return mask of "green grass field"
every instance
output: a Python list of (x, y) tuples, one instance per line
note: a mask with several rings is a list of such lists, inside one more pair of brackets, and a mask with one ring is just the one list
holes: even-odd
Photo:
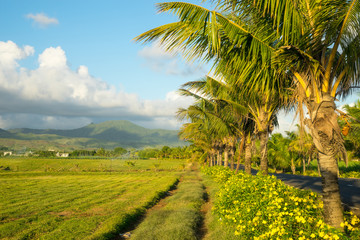
[(85, 172), (112, 172), (135, 171), (146, 171), (157, 170), (174, 171), (183, 170), (185, 166), (185, 162), (182, 160), (138, 160), (106, 159), (82, 159), (54, 158), (50, 159), (40, 158), (19, 158), (16, 157), (12, 158), (0, 158), (0, 169), (9, 168), (9, 172)]
[(123, 160), (52, 159), (7, 159), (0, 159), (0, 166), (7, 166), (9, 170), (0, 170), (0, 239), (108, 239), (119, 233), (140, 215), (144, 213), (147, 208), (152, 205), (167, 191), (176, 183), (184, 166), (182, 161), (134, 160), (132, 165)]

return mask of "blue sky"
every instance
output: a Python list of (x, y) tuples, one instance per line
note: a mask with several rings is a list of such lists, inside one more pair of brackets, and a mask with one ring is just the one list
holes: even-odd
[[(191, 66), (182, 61), (180, 57), (164, 52), (156, 44), (144, 45), (134, 42), (133, 38), (150, 29), (177, 20), (173, 16), (166, 14), (158, 14), (155, 5), (156, 1), (149, 0), (131, 1), (108, 0), (104, 1), (63, 0), (59, 1), (37, 0), (27, 1), (21, 0), (3, 0), (0, 15), (0, 64), (2, 71), (0, 78), (0, 128), (6, 129), (20, 127), (47, 128), (76, 128), (94, 122), (116, 119), (127, 119), (146, 127), (174, 129), (179, 127), (180, 123), (173, 118), (178, 107), (185, 107), (192, 101), (179, 96), (175, 93), (182, 83), (202, 78), (206, 73), (205, 67)], [(197, 4), (201, 1), (191, 1)]]
[[(142, 45), (133, 41), (134, 37), (150, 29), (177, 20), (172, 15), (158, 14), (154, 4), (159, 1), (147, 0), (132, 1), (112, 0), (97, 1), (91, 0), (2, 0), (0, 15), (0, 128), (6, 129), (22, 127), (67, 129), (81, 127), (90, 123), (118, 119), (126, 119), (146, 127), (154, 128), (177, 129), (180, 125), (173, 116), (178, 108), (188, 106), (192, 100), (177, 96), (176, 91), (182, 83), (199, 79), (207, 73), (207, 66), (188, 65), (178, 57), (165, 52), (156, 44)], [(285, 131), (289, 126), (293, 116), (282, 116)], [(201, 5), (201, 1), (194, 0), (189, 2)]]

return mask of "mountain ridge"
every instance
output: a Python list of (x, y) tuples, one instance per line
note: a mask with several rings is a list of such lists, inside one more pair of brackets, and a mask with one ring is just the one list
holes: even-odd
[[(50, 145), (56, 143), (71, 142), (79, 148), (98, 148), (96, 147), (112, 148), (115, 146), (140, 148), (145, 147), (154, 147), (163, 145), (174, 146), (183, 146), (187, 144), (183, 141), (179, 140), (177, 135), (179, 131), (175, 130), (155, 129), (149, 129), (135, 124), (126, 120), (113, 120), (95, 124), (94, 122), (83, 127), (68, 130), (54, 129), (42, 129), (18, 128), (6, 130), (0, 129), (0, 138), (4, 138), (30, 141), (39, 140), (48, 140)], [(75, 148), (76, 146), (71, 147)]]

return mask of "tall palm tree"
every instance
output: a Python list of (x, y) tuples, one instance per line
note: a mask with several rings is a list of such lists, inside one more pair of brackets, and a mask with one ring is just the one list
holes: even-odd
[[(310, 131), (314, 143), (319, 153), (319, 159), (323, 183), (323, 194), (325, 219), (327, 223), (339, 228), (343, 218), (342, 209), (337, 178), (338, 167), (334, 158), (339, 152), (343, 152), (346, 159), (340, 128), (337, 122), (335, 99), (339, 94), (347, 94), (351, 86), (359, 82), (360, 42), (360, 23), (359, 19), (360, 9), (360, 4), (358, 0), (346, 1), (341, 0), (309, 1), (296, 1), (296, 7), (287, 5), (287, 1), (275, 1), (275, 2), (257, 0), (237, 2), (237, 9), (248, 8), (242, 13), (247, 12), (261, 21), (272, 22), (280, 44), (276, 46), (269, 44), (264, 44), (271, 50), (273, 62), (279, 66), (279, 71), (288, 72), (293, 78), (294, 83), (298, 85), (299, 101), (307, 107), (310, 116), (305, 122)], [(222, 1), (230, 3), (234, 1)], [(250, 5), (245, 6), (245, 2)]]

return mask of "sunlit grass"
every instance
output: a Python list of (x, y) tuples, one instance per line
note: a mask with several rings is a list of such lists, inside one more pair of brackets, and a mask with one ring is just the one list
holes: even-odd
[[(0, 239), (109, 239), (133, 222), (170, 189), (177, 181), (179, 177), (183, 162), (177, 161), (162, 161), (157, 169), (152, 166), (159, 161), (151, 160), (136, 160), (135, 169), (129, 169), (122, 159), (113, 164), (115, 172), (103, 171), (99, 166), (104, 165), (107, 160), (90, 160), (82, 159), (75, 163), (71, 160), (53, 159), (2, 159), (0, 165), (8, 165), (11, 170), (5, 171), (0, 171)], [(71, 169), (74, 164), (79, 164), (79, 171)], [(45, 164), (56, 170), (52, 171), (46, 170)], [(20, 166), (17, 170), (13, 170), (13, 166)], [(88, 168), (92, 172), (85, 172)]]

